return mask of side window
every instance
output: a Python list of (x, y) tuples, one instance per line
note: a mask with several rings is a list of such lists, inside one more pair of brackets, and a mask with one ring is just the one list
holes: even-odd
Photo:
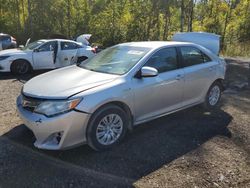
[(198, 49), (194, 47), (190, 47), (189, 46), (185, 47), (181, 47), (180, 49), (182, 57), (184, 62), (184, 66), (186, 67), (189, 66), (196, 65), (211, 61), (211, 60), (208, 56), (203, 53)]
[(0, 36), (0, 41), (2, 41), (4, 43), (11, 42), (11, 37), (9, 36)]
[(78, 45), (74, 43), (70, 42), (61, 42), (61, 50), (73, 50), (78, 48)]
[(48, 42), (39, 47), (39, 50), (40, 52), (53, 51), (56, 49), (57, 43), (56, 41), (51, 41), (49, 42)]
[(177, 56), (176, 49), (174, 48), (165, 48), (160, 50), (154, 54), (152, 56), (145, 65), (146, 66), (153, 67), (157, 69), (159, 73), (165, 72), (167, 71), (174, 70), (178, 68), (177, 61)]

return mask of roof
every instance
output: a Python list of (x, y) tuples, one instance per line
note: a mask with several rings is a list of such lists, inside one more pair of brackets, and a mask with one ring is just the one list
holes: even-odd
[(37, 41), (39, 41), (49, 42), (50, 41), (56, 41), (54, 40), (58, 41), (69, 42), (79, 43), (77, 42), (72, 40), (64, 39), (41, 39)]
[(11, 36), (9, 34), (1, 33), (0, 32), (0, 36)]

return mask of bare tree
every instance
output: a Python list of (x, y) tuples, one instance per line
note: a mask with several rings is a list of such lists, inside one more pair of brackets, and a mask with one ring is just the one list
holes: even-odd
[(25, 21), (25, 11), (24, 0), (22, 0), (21, 7), (22, 5), (22, 13), (23, 19), (22, 17), (23, 20), (23, 24)]
[(70, 39), (71, 35), (71, 31), (70, 33), (71, 29), (71, 11), (70, 0), (67, 0), (67, 13), (68, 27), (68, 36)]
[(184, 0), (181, 0), (181, 8), (180, 6), (181, 10), (180, 23), (180, 31), (183, 32), (184, 30), (184, 8), (185, 10), (184, 4)]
[(191, 32), (192, 32), (193, 28), (192, 26), (193, 22), (193, 15), (195, 3), (195, 0), (190, 0), (189, 3), (189, 9), (188, 24), (188, 31)]
[(226, 14), (225, 22), (224, 23), (224, 27), (222, 35), (222, 39), (221, 40), (222, 46), (224, 46), (224, 44), (226, 32), (227, 27), (230, 19), (234, 3), (233, 4), (233, 0), (227, 0), (226, 3), (228, 3), (229, 9)]
[(29, 23), (30, 37), (33, 37), (33, 29), (32, 16), (31, 1), (32, 0), (29, 0), (27, 1), (28, 5), (28, 17)]
[(17, 31), (20, 32), (21, 28), (20, 12), (19, 5), (19, 0), (15, 0), (15, 2), (17, 13)]
[(163, 40), (167, 40), (169, 31), (170, 22), (171, 14), (170, 16), (171, 12), (170, 14), (170, 8), (172, 1), (164, 1), (163, 5), (164, 9), (164, 22), (165, 20), (164, 25), (163, 36)]

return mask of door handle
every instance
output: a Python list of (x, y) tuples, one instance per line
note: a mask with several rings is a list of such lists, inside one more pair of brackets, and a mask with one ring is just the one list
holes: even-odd
[(66, 61), (69, 59), (67, 57), (63, 59)]

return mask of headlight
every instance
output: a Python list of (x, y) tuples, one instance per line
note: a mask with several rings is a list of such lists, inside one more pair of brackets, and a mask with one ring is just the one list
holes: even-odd
[(73, 109), (80, 103), (81, 99), (74, 99), (72, 100), (61, 100), (45, 101), (40, 104), (35, 108), (34, 112), (48, 116), (48, 117), (53, 116), (67, 112)]
[(7, 59), (7, 58), (11, 56), (0, 56), (0, 61), (3, 60)]

